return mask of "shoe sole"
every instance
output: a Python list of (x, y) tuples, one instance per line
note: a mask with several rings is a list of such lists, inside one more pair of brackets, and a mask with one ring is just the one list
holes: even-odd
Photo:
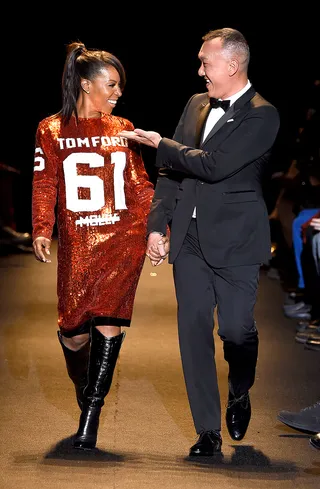
[(284, 316), (290, 319), (304, 319), (308, 321), (311, 319), (311, 314), (306, 313), (302, 316), (301, 314), (295, 315), (289, 315), (285, 313)]
[(219, 460), (224, 458), (223, 454), (220, 450), (220, 452), (216, 452), (212, 454), (207, 454), (209, 453), (203, 454), (197, 454), (189, 453), (189, 458), (199, 458), (197, 459), (210, 458), (210, 459), (214, 458)]
[(299, 333), (304, 333), (307, 329), (312, 334), (318, 331), (319, 331), (319, 326), (315, 327), (310, 327), (307, 322), (306, 325), (307, 326), (297, 326), (296, 328), (296, 332)]
[(92, 447), (84, 446), (79, 446), (75, 445), (72, 447), (76, 450), (89, 451), (95, 451), (98, 449), (94, 446)]
[(232, 440), (237, 441), (237, 442), (242, 440), (245, 437), (246, 433), (242, 434), (240, 435), (242, 436), (236, 437), (231, 433), (229, 431), (229, 434)]
[(305, 345), (305, 349), (315, 351), (320, 351), (320, 345), (310, 345), (306, 343)]
[(319, 433), (320, 427), (320, 426), (314, 428), (314, 430), (311, 429), (307, 430), (303, 425), (295, 424), (297, 425), (289, 424), (288, 423), (288, 422), (282, 419), (278, 415), (278, 417), (277, 419), (287, 426), (291, 428), (295, 429), (301, 432), (310, 434)]
[(306, 343), (308, 338), (299, 338), (295, 337), (295, 341), (301, 344), (305, 344)]

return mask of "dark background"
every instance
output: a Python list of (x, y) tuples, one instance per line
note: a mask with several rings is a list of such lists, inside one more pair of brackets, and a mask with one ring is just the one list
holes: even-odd
[[(127, 71), (127, 86), (113, 114), (129, 118), (136, 127), (158, 131), (163, 136), (171, 137), (186, 102), (193, 93), (206, 91), (204, 83), (197, 73), (199, 66), (197, 55), (202, 42), (201, 37), (210, 29), (232, 27), (240, 30), (246, 37), (251, 49), (249, 79), (260, 94), (280, 110), (281, 126), (271, 165), (276, 169), (286, 168), (290, 163), (294, 141), (305, 110), (312, 96), (312, 82), (319, 74), (320, 23), (318, 23), (315, 7), (308, 2), (280, 13), (280, 4), (256, 3), (254, 9), (247, 5), (236, 13), (229, 2), (218, 12), (216, 8), (202, 4), (182, 7), (171, 2), (170, 8), (183, 9), (181, 13), (173, 13), (164, 3), (129, 8), (119, 3), (105, 7), (95, 4), (73, 4), (71, 12), (66, 12), (66, 5), (43, 4), (44, 11), (30, 8), (12, 8), (1, 20), (1, 126), (0, 160), (19, 169), (22, 173), (15, 185), (16, 217), (18, 231), (31, 231), (31, 191), (35, 134), (38, 122), (61, 108), (61, 78), (68, 42), (79, 40), (88, 47), (107, 50), (119, 57)], [(151, 179), (155, 180), (154, 160), (155, 152), (149, 148), (143, 148), (145, 164)]]

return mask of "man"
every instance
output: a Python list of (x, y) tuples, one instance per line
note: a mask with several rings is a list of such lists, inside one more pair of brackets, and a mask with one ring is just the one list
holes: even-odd
[(245, 435), (251, 416), (249, 390), (254, 382), (258, 348), (258, 335), (253, 314), (256, 299), (260, 265), (269, 261), (271, 248), (268, 215), (262, 195), (261, 180), (279, 129), (279, 112), (255, 91), (247, 77), (249, 58), (249, 47), (242, 33), (230, 28), (224, 28), (206, 33), (198, 56), (201, 64), (198, 73), (205, 80), (207, 93), (192, 95), (186, 106), (176, 129), (173, 139), (163, 138), (156, 132), (137, 129), (132, 132), (122, 131), (120, 135), (157, 149), (156, 166), (161, 168), (149, 217), (147, 252), (153, 265), (159, 265), (164, 260), (169, 249), (168, 228), (170, 236), (169, 262), (173, 264), (174, 279), (178, 306), (178, 320), (179, 342), (186, 387), (198, 440), (190, 449), (190, 456), (212, 456), (221, 452), (221, 410), (214, 353), (213, 316), (216, 305), (218, 314), (218, 333), (223, 342), (225, 358), (229, 365), (229, 392), (226, 421), (231, 438), (240, 441)]

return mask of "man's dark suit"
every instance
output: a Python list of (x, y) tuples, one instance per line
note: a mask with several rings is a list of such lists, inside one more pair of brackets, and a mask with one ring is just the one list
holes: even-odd
[[(229, 388), (239, 395), (248, 390), (253, 385), (258, 348), (258, 336), (253, 315), (260, 264), (269, 261), (271, 247), (268, 215), (262, 192), (261, 182), (279, 129), (279, 117), (277, 109), (261, 97), (252, 86), (227, 110), (202, 143), (201, 139), (205, 121), (210, 109), (208, 94), (196, 94), (188, 101), (177, 127), (173, 139), (162, 138), (158, 147), (156, 165), (160, 170), (148, 223), (148, 232), (157, 231), (167, 235), (167, 225), (170, 229), (170, 245), (169, 262), (173, 264), (174, 277), (178, 303), (178, 320), (180, 347), (188, 394), (197, 433), (203, 430), (220, 429), (220, 402), (214, 360), (214, 347), (212, 336), (214, 306), (218, 308), (219, 335), (223, 339), (225, 357), (229, 364)], [(196, 207), (196, 219), (191, 218)]]

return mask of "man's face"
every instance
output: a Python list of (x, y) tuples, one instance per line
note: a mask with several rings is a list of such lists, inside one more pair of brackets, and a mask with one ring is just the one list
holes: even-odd
[(209, 41), (205, 41), (201, 47), (198, 55), (201, 65), (198, 71), (199, 76), (204, 77), (209, 97), (223, 98), (229, 87), (230, 83), (230, 60), (223, 55), (221, 41), (218, 37)]

